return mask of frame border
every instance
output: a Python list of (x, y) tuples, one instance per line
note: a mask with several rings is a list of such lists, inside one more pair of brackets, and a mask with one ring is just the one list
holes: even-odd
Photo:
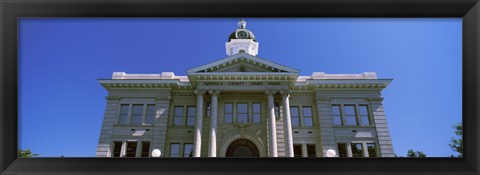
[[(480, 174), (479, 157), (480, 142), (479, 129), (479, 86), (480, 10), (479, 0), (417, 0), (413, 1), (389, 0), (288, 0), (284, 1), (266, 0), (233, 0), (229, 1), (215, 0), (145, 0), (141, 1), (131, 0), (108, 1), (78, 0), (37, 0), (0, 0), (0, 36), (1, 40), (0, 83), (0, 174), (242, 174), (246, 173), (265, 174), (394, 174)], [(17, 49), (17, 21), (18, 17), (462, 17), (463, 70), (462, 85), (462, 102), (464, 133), (464, 158), (429, 158), (425, 159), (403, 158), (346, 159), (326, 158), (298, 158), (294, 159), (282, 158), (241, 158), (237, 159), (219, 158), (177, 159), (172, 158), (166, 159), (139, 158), (135, 159), (87, 158), (16, 158), (17, 142), (17, 82), (18, 76)], [(294, 164), (302, 166), (290, 166)]]

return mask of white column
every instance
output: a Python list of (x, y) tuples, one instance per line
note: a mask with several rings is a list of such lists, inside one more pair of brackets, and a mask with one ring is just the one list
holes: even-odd
[(194, 140), (194, 144), (193, 157), (200, 157), (201, 155), (201, 141), (202, 131), (203, 111), (203, 95), (205, 92), (206, 91), (201, 91), (195, 90), (195, 94), (197, 95), (196, 117), (195, 131)]
[(366, 142), (363, 142), (362, 145), (364, 153), (364, 157), (369, 157), (369, 154), (367, 144)]
[(302, 145), (302, 157), (308, 157), (308, 153), (307, 146), (304, 142)]
[(127, 142), (126, 141), (122, 141), (121, 152), (120, 153), (120, 157), (126, 157), (126, 152)]
[(216, 136), (217, 125), (218, 103), (217, 105), (218, 98), (217, 94), (220, 92), (217, 90), (211, 90), (208, 92), (212, 95), (211, 104), (211, 116), (210, 114), (211, 119), (210, 138), (209, 143), (209, 147), (208, 156), (211, 157), (217, 157), (217, 152), (216, 154), (217, 148), (216, 143), (217, 145)]
[(276, 127), (276, 122), (274, 104), (274, 99), (273, 94), (276, 92), (267, 90), (266, 93), (268, 96), (268, 106), (269, 122), (270, 126), (269, 127), (269, 146), (270, 144), (269, 155), (271, 157), (278, 157), (277, 152), (277, 146)]
[(141, 142), (143, 141), (137, 141), (136, 152), (135, 158), (136, 157), (141, 157), (141, 151), (142, 147)]
[(283, 96), (283, 100), (284, 110), (283, 109), (284, 115), (284, 120), (285, 136), (286, 156), (287, 157), (294, 157), (293, 142), (292, 129), (291, 122), (290, 109), (289, 98), (291, 91), (284, 91), (282, 92)]
[(352, 149), (351, 144), (352, 143), (346, 143), (347, 145), (347, 157), (353, 157)]

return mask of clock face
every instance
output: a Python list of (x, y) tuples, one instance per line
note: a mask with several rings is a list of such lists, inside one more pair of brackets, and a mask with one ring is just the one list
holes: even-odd
[(239, 31), (237, 34), (237, 35), (239, 39), (243, 39), (247, 38), (248, 35), (247, 32), (243, 31)]

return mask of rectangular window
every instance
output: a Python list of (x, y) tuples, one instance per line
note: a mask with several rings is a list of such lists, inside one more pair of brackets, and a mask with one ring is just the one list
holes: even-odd
[(122, 125), (127, 125), (128, 121), (127, 123), (128, 114), (129, 106), (128, 104), (122, 104), (121, 106), (119, 118), (119, 124)]
[(178, 143), (171, 143), (170, 146), (170, 157), (179, 157), (180, 155), (180, 144)]
[(346, 125), (357, 125), (356, 118), (355, 106), (351, 105), (345, 105), (344, 107), (345, 113)]
[(308, 158), (309, 157), (316, 157), (316, 146), (312, 144), (313, 145), (308, 144), (307, 147)]
[(174, 120), (173, 125), (175, 126), (179, 126), (183, 125), (183, 117), (184, 107), (182, 106), (175, 106), (174, 111)]
[(146, 115), (145, 124), (154, 124), (155, 118), (155, 105), (147, 105), (147, 110)]
[(274, 103), (274, 105), (275, 117), (278, 118), (280, 117), (280, 107), (279, 103)]
[(347, 147), (346, 143), (339, 143), (337, 144), (338, 148), (339, 157), (347, 157)]
[(361, 124), (362, 126), (366, 126), (370, 125), (369, 116), (368, 106), (366, 105), (360, 105), (359, 108), (360, 116), (361, 120)]
[(299, 111), (298, 107), (290, 107), (291, 123), (292, 127), (295, 126), (300, 126), (299, 121)]
[(260, 103), (252, 103), (252, 117), (253, 123), (261, 123), (261, 107)]
[(145, 105), (141, 104), (135, 104), (134, 103), (133, 108), (131, 116), (131, 125), (140, 125), (142, 124), (142, 120), (143, 106)]
[(114, 146), (113, 153), (112, 157), (120, 157), (121, 150), (122, 144), (122, 142), (114, 142)]
[(185, 143), (184, 146), (184, 151), (183, 155), (184, 153), (183, 157), (193, 157), (193, 144), (189, 143)]
[(294, 151), (294, 157), (302, 157), (303, 153), (302, 152), (302, 145), (293, 145)]
[(142, 146), (141, 157), (149, 157), (150, 147), (150, 142), (146, 141), (144, 141), (143, 143), (142, 141)]
[(339, 109), (341, 109), (339, 105), (332, 105), (332, 111), (333, 121), (333, 125), (342, 125), (341, 110)]
[(190, 107), (187, 107), (187, 126), (193, 126), (195, 125), (196, 111), (196, 107), (192, 106), (188, 106)]
[(233, 119), (233, 107), (232, 103), (225, 103), (225, 107), (224, 111), (225, 117), (224, 115), (225, 123), (232, 123)]
[(211, 104), (212, 103), (208, 102), (206, 104), (206, 112), (205, 116), (208, 117), (212, 116), (211, 115)]
[(376, 147), (375, 143), (367, 143), (367, 146), (369, 157), (377, 157), (376, 154)]
[(313, 125), (312, 108), (310, 107), (303, 107), (303, 114), (304, 126), (308, 127), (312, 127)]
[(362, 143), (353, 143), (351, 144), (352, 150), (352, 156), (355, 157), (364, 157), (363, 152), (363, 148)]
[(126, 158), (127, 157), (135, 157), (136, 155), (137, 146), (137, 142), (127, 142)]
[(237, 123), (248, 123), (248, 104), (246, 103), (238, 103), (237, 106)]

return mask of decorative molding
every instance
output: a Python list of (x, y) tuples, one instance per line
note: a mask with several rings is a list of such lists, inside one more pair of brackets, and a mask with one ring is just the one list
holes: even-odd
[(316, 99), (318, 101), (330, 101), (331, 99), (331, 97), (319, 96), (317, 96)]
[(161, 101), (170, 100), (172, 99), (172, 96), (170, 95), (166, 96), (157, 96), (156, 99), (157, 101)]
[(120, 100), (120, 97), (118, 96), (106, 96), (106, 98), (105, 96), (106, 100)]
[(285, 96), (289, 97), (292, 92), (293, 91), (289, 89), (287, 90), (282, 90), (278, 91), (281, 92), (279, 93)]
[(267, 65), (274, 68), (288, 72), (293, 73), (298, 73), (299, 71), (295, 69), (278, 64), (258, 57), (245, 53), (239, 53), (213, 62), (194, 68), (187, 70), (188, 75), (214, 67), (218, 66), (222, 66), (226, 63), (228, 63), (240, 59), (247, 59), (251, 61), (257, 62), (257, 64), (262, 65)]
[(384, 98), (382, 97), (369, 97), (368, 100), (371, 101), (381, 101), (379, 102), (383, 101)]
[(277, 92), (277, 90), (265, 90), (265, 94), (268, 95), (275, 95)]
[(216, 89), (212, 90), (208, 90), (208, 93), (212, 95), (214, 94), (218, 96), (220, 94), (220, 90)]
[[(258, 52), (259, 43), (254, 41), (253, 39), (231, 39), (230, 41), (226, 43), (226, 53), (229, 57), (230, 56), (240, 53), (240, 50), (244, 50), (246, 52), (245, 53), (255, 56), (259, 53)], [(246, 31), (250, 35), (251, 33), (247, 30), (243, 30)], [(236, 34), (238, 33), (237, 31)]]
[(198, 95), (202, 95), (206, 94), (207, 91), (205, 90), (197, 90), (199, 89), (195, 90), (194, 89), (194, 93), (198, 96)]

